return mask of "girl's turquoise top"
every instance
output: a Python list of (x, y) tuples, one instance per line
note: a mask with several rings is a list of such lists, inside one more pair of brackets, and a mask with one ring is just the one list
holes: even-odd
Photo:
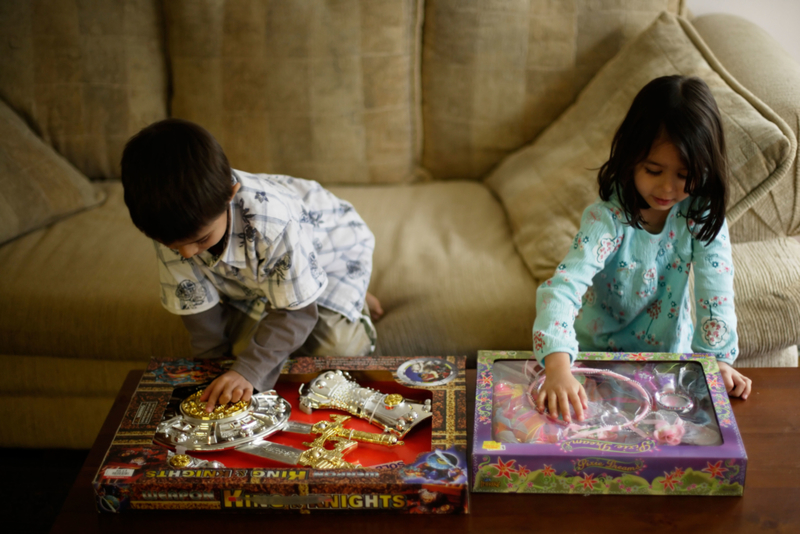
[[(734, 306), (732, 257), (727, 222), (710, 245), (699, 241), (694, 237), (695, 223), (685, 217), (692, 197), (672, 207), (661, 232), (656, 235), (629, 225), (616, 199), (607, 202), (599, 200), (584, 210), (580, 228), (567, 255), (552, 277), (537, 289), (537, 316), (533, 329), (534, 354), (540, 362), (551, 352), (567, 352), (574, 359), (578, 351), (704, 353), (714, 354), (718, 360), (732, 363), (739, 353)], [(692, 320), (690, 298), (695, 302), (696, 321)], [(694, 273), (694, 298), (690, 291)]]

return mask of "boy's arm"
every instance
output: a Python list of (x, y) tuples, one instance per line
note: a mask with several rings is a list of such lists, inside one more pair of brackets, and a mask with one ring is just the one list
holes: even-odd
[(230, 356), (231, 344), (225, 332), (227, 321), (227, 311), (222, 305), (217, 304), (208, 310), (195, 314), (181, 316), (183, 323), (190, 335), (192, 354), (195, 358), (211, 359)]
[(317, 303), (313, 303), (305, 307), (297, 310), (267, 308), (267, 314), (260, 322), (247, 348), (238, 355), (230, 370), (213, 381), (204, 391), (200, 400), (206, 402), (206, 410), (212, 412), (218, 400), (220, 404), (229, 402), (248, 401), (253, 390), (262, 391), (271, 389), (276, 383), (283, 363), (289, 356), (303, 345), (316, 325), (318, 317)]
[(267, 314), (261, 321), (247, 348), (239, 354), (232, 368), (246, 379), (259, 391), (264, 391), (272, 388), (277, 380), (281, 366), (288, 357), (303, 345), (316, 325), (318, 318), (318, 311), (316, 301), (299, 310), (277, 309), (268, 308)]

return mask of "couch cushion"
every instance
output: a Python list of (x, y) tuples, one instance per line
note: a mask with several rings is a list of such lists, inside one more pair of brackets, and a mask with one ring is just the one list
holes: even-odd
[(160, 305), (158, 272), (152, 243), (132, 225), (123, 200), (121, 183), (114, 182), (96, 184), (107, 192), (109, 198), (102, 206), (75, 215), (54, 225), (32, 232), (0, 247), (0, 344), (4, 354), (147, 361), (152, 355), (187, 356), (189, 340), (179, 317), (170, 315)]
[(0, 244), (77, 212), (99, 204), (105, 197), (102, 191), (96, 189), (85, 177), (34, 134), (28, 126), (0, 99)]
[[(530, 349), (536, 284), (515, 251), (502, 207), (485, 186), (477, 183), (454, 182), (408, 186), (334, 187), (332, 192), (352, 202), (375, 234), (377, 242), (370, 290), (379, 297), (387, 314), (377, 323), (379, 355), (429, 355), (468, 354), (473, 357), (478, 349)], [(27, 235), (0, 248), (0, 344), (6, 354), (135, 361), (145, 361), (153, 355), (189, 357), (189, 340), (179, 317), (166, 312), (160, 304), (157, 267), (152, 243), (132, 226), (122, 200), (122, 189), (119, 183), (102, 184), (110, 195), (105, 205)]]
[(535, 315), (535, 294), (537, 283), (529, 274), (514, 248), (503, 208), (484, 185), (472, 182), (425, 183), (405, 187), (331, 188), (334, 193), (352, 202), (376, 236), (373, 274), (369, 290), (381, 300), (386, 315), (376, 324), (378, 332), (378, 355), (439, 355), (468, 354), (473, 366), (477, 349), (529, 350), (532, 345), (532, 326)]
[(733, 223), (742, 210), (752, 199), (749, 195), (762, 193), (784, 175), (793, 159), (791, 133), (781, 119), (744, 89), (721, 68), (687, 21), (664, 13), (641, 35), (629, 44), (599, 72), (569, 109), (533, 143), (509, 157), (487, 179), (486, 183), (498, 194), (509, 214), (517, 247), (535, 277), (549, 278), (566, 253), (579, 225), (581, 213), (598, 195), (596, 171), (608, 158), (613, 136), (638, 91), (654, 77), (671, 74), (695, 75), (704, 79), (710, 87), (721, 111), (732, 175), (730, 186), (729, 223)]
[(412, 180), (417, 159), (415, 133), (418, 106), (416, 84), (419, 30), (421, 23), (416, 0), (321, 0), (314, 2), (208, 0), (178, 1), (165, 2), (174, 93), (172, 101), (172, 115), (200, 123), (218, 139), (234, 167), (253, 172), (275, 172), (316, 180), (322, 183), (394, 183)]
[(643, 30), (664, 10), (679, 13), (684, 3), (679, 0), (655, 0), (624, 2), (618, 0), (558, 1), (524, 0), (512, 2), (465, 2), (454, 0), (426, 0), (422, 68), (424, 142), (423, 165), (437, 179), (480, 179), (507, 155), (532, 140), (573, 102), (577, 94), (603, 65), (627, 42)]
[[(800, 340), (800, 244), (795, 238), (778, 238), (773, 240), (733, 244), (732, 255), (735, 268), (734, 289), (739, 338), (740, 352), (745, 358), (736, 364), (751, 367), (771, 367), (787, 365), (786, 361), (776, 357), (779, 350), (796, 345)], [(790, 359), (788, 365), (797, 366), (796, 349), (794, 361)]]
[[(692, 19), (692, 24), (726, 69), (743, 85), (779, 115), (793, 130), (796, 138), (800, 132), (800, 63), (780, 46), (777, 40), (767, 32), (750, 21), (736, 16), (722, 13), (715, 13)], [(731, 228), (731, 237), (734, 242), (741, 242), (771, 239), (781, 236), (792, 236), (800, 234), (800, 204), (796, 200), (800, 194), (800, 150), (796, 148), (794, 162), (786, 178), (769, 191), (767, 199), (754, 205), (742, 215), (741, 220)]]
[(120, 157), (124, 144), (130, 136), (149, 123), (167, 117), (167, 70), (164, 51), (163, 26), (160, 0), (119, 1), (113, 0), (34, 2), (27, 0), (3, 0), (0, 4), (0, 34), (4, 37), (0, 57), (0, 94), (12, 108), (32, 124), (36, 132), (90, 178), (118, 177)]

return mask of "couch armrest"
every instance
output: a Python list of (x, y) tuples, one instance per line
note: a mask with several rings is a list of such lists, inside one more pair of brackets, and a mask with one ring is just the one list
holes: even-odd
[(798, 344), (800, 340), (800, 242), (792, 238), (780, 238), (767, 241), (733, 244), (732, 251), (735, 272), (734, 281), (735, 304), (738, 323), (740, 354), (737, 364), (748, 366), (747, 360), (778, 352)]
[[(767, 32), (748, 20), (729, 14), (709, 14), (692, 19), (692, 24), (722, 66), (746, 89), (765, 104), (783, 120), (796, 140), (800, 127), (800, 65)], [(767, 196), (772, 200), (766, 201), (757, 195), (752, 198), (752, 203), (734, 207), (740, 209), (735, 213), (729, 213), (729, 219), (744, 219), (737, 222), (731, 230), (734, 240), (738, 242), (769, 239), (780, 236), (800, 234), (800, 205), (795, 202), (800, 184), (800, 169), (798, 165), (798, 148), (795, 140), (793, 147), (795, 158), (785, 176), (769, 189)]]

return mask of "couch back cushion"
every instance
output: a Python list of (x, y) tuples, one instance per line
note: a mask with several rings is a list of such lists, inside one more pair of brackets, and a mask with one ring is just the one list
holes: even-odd
[(329, 184), (398, 183), (413, 179), (415, 164), (416, 80), (419, 35), (418, 4), (417, 0), (321, 0), (310, 2), (275, 0), (172, 0), (165, 2), (173, 83), (172, 115), (202, 124), (219, 140), (233, 167), (252, 172), (284, 173)]
[(167, 73), (165, 61), (161, 4), (160, 0), (3, 0), (0, 4), (0, 35), (4, 36), (0, 55), (0, 96), (34, 128), (35, 132), (90, 178), (118, 177), (121, 152), (127, 139), (148, 123), (167, 117)]
[(624, 44), (643, 30), (663, 11), (678, 13), (684, 10), (683, 0), (652, 0), (637, 2), (613, 0), (521, 0), (513, 2), (466, 2), (455, 0), (426, 0), (422, 63), (424, 146), (422, 165), (437, 179), (477, 179), (482, 177), (508, 154), (532, 140), (570, 105), (578, 93), (594, 75)]
[[(800, 64), (767, 32), (750, 21), (733, 15), (714, 13), (692, 20), (692, 24), (720, 62), (737, 80), (785, 120), (797, 137), (800, 132)], [(800, 234), (800, 204), (796, 200), (800, 195), (800, 152), (796, 144), (794, 163), (784, 179), (774, 186), (762, 202), (754, 202), (731, 229), (731, 237), (734, 242), (759, 241)]]
[(664, 13), (644, 32), (607, 63), (581, 93), (574, 104), (535, 141), (507, 158), (487, 179), (486, 183), (496, 192), (508, 212), (516, 245), (536, 279), (550, 278), (565, 255), (577, 231), (583, 209), (598, 197), (597, 170), (609, 157), (611, 141), (638, 91), (653, 78), (674, 74), (699, 76), (709, 85), (721, 112), (731, 175), (728, 221), (733, 226), (739, 217), (786, 175), (794, 159), (794, 136), (784, 121), (745, 89), (723, 69), (691, 26), (686, 20)]
[(32, 132), (22, 119), (0, 99), (0, 245), (24, 234), (83, 210), (97, 205), (105, 199), (104, 195), (77, 170)]

